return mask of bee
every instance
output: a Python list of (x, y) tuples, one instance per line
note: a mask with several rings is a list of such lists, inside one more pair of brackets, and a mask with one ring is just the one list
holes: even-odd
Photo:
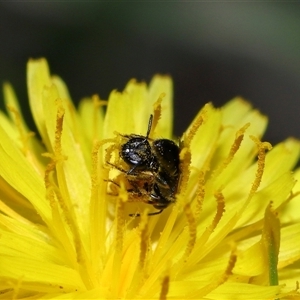
[[(150, 115), (146, 136), (133, 134), (123, 136), (128, 141), (121, 145), (121, 149), (119, 154), (121, 159), (128, 165), (129, 170), (125, 171), (127, 179), (133, 188), (131, 191), (136, 195), (142, 197), (142, 201), (151, 205), (159, 211), (151, 213), (147, 215), (155, 215), (159, 214), (172, 203), (174, 203), (179, 183), (181, 173), (180, 166), (180, 157), (179, 159), (180, 150), (179, 146), (171, 140), (167, 139), (150, 139), (149, 136), (151, 129), (154, 115)], [(139, 214), (131, 214), (131, 216), (139, 216)]]

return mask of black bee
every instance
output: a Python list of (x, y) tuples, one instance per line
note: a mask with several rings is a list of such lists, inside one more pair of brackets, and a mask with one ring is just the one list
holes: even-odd
[[(129, 140), (121, 146), (120, 156), (129, 167), (130, 169), (126, 172), (129, 183), (132, 185), (134, 193), (143, 196), (144, 202), (153, 205), (159, 212), (149, 213), (149, 215), (154, 215), (159, 214), (172, 203), (174, 203), (181, 173), (180, 172), (180, 158), (179, 160), (180, 149), (177, 144), (170, 140), (166, 139), (159, 139), (153, 140), (149, 138), (149, 135), (152, 127), (153, 115), (150, 115), (147, 132), (146, 136), (133, 134), (122, 136)], [(134, 214), (131, 216), (140, 216), (135, 214)]]

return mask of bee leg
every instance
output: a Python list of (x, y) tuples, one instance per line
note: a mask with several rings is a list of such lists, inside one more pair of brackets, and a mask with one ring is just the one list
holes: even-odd
[(148, 216), (151, 216), (161, 214), (163, 211), (163, 209), (160, 210), (156, 212), (148, 213)]
[[(146, 215), (151, 216), (160, 214), (160, 213), (164, 210), (162, 209), (156, 212), (149, 213)], [(142, 215), (138, 213), (135, 214), (129, 214), (130, 217), (139, 217)]]
[(127, 173), (127, 171), (123, 169), (116, 165), (109, 162), (106, 162), (107, 164), (118, 170), (123, 173)]

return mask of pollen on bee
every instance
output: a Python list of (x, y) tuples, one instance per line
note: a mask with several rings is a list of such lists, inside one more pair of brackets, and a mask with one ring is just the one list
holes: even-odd
[[(120, 178), (126, 181), (125, 187), (127, 188), (129, 198), (128, 202), (142, 202), (152, 205), (158, 212), (149, 213), (149, 215), (159, 214), (172, 203), (175, 202), (179, 182), (181, 174), (180, 165), (180, 148), (176, 143), (168, 139), (150, 139), (149, 135), (151, 131), (153, 115), (150, 115), (147, 132), (145, 136), (136, 134), (124, 135), (118, 135), (121, 140), (117, 139), (115, 144), (109, 146), (106, 150), (106, 162), (112, 169), (110, 176), (110, 181), (118, 187)], [(115, 171), (119, 171), (119, 175), (112, 175)]]

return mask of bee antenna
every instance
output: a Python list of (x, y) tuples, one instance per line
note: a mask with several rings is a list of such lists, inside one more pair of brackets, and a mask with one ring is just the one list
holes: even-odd
[(153, 115), (151, 114), (149, 119), (147, 132), (146, 137), (148, 139), (151, 129), (153, 120)]

